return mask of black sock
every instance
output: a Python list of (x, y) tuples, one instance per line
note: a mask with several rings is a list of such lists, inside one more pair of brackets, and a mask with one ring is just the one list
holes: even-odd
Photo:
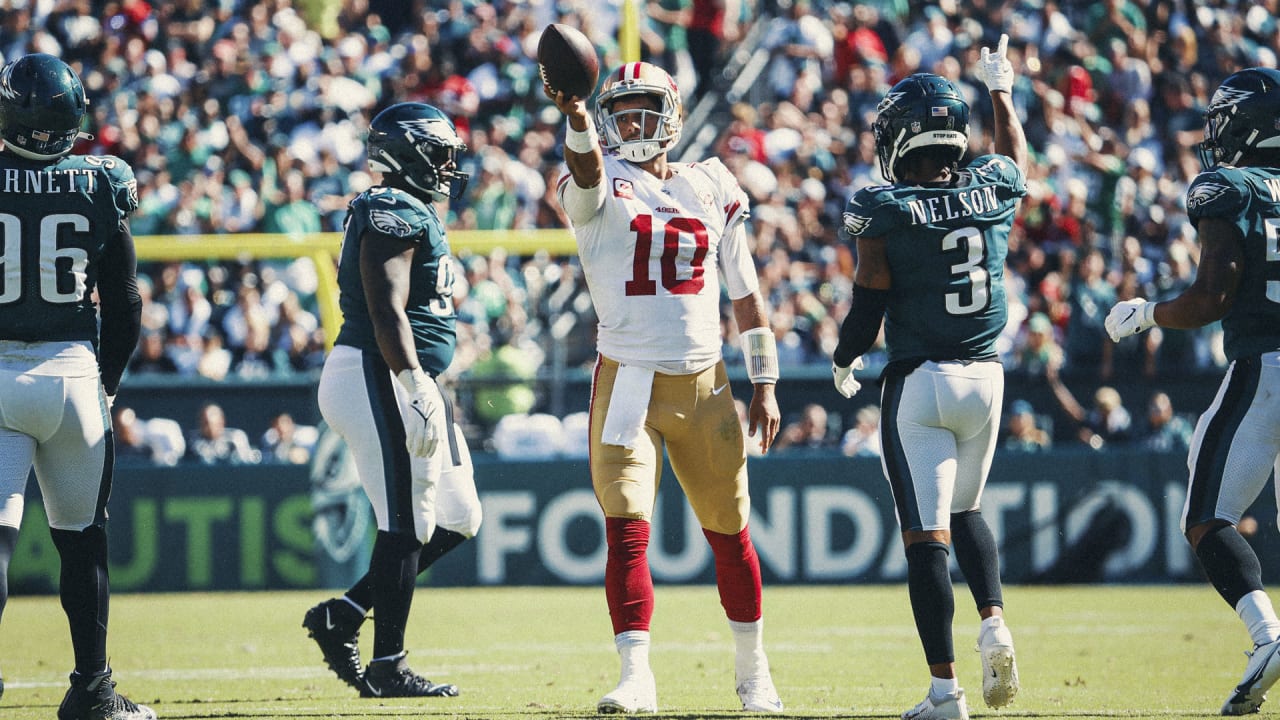
[[(419, 555), (418, 570), (419, 575), (427, 569), (437, 560), (466, 541), (468, 537), (454, 531), (437, 528), (428, 543), (423, 546)], [(367, 572), (345, 594), (350, 600), (366, 610), (371, 609), (373, 602), (372, 579)]]
[(378, 531), (376, 538), (369, 571), (372, 583), (375, 630), (373, 658), (382, 658), (400, 653), (404, 646), (404, 635), (413, 598), (419, 555), (422, 545), (417, 539), (410, 536)]
[(978, 609), (995, 606), (1003, 607), (998, 551), (995, 540), (980, 511), (974, 510), (951, 515), (952, 543), (954, 547), (958, 564), (966, 580)]
[(18, 528), (0, 525), (0, 618), (2, 618), (8, 597), (8, 584), (7, 579), (9, 566), (16, 544), (18, 533)]
[(947, 545), (937, 542), (921, 542), (910, 545), (906, 550), (908, 565), (908, 591), (917, 628), (929, 665), (954, 662), (954, 651), (952, 633), (952, 622), (954, 614), (954, 598), (948, 569), (949, 549)]
[(1260, 563), (1255, 552), (1234, 526), (1224, 525), (1208, 531), (1201, 539), (1196, 548), (1196, 553), (1211, 584), (1234, 610), (1240, 599), (1250, 592), (1263, 589)]
[(75, 671), (85, 675), (91, 675), (103, 671), (107, 665), (106, 642), (109, 611), (109, 584), (107, 562), (108, 551), (105, 527), (91, 526), (82, 531), (51, 530), (51, 536), (61, 558), (60, 589), (61, 604), (68, 619), (75, 660)]
[(419, 557), (418, 572), (420, 575), (439, 559), (466, 541), (468, 537), (458, 532), (437, 527), (429, 541), (425, 544)]

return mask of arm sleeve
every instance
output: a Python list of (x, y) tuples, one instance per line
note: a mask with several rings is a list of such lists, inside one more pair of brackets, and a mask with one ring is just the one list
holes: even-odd
[(578, 226), (588, 222), (602, 209), (606, 196), (607, 173), (595, 187), (589, 188), (580, 188), (568, 172), (558, 184), (557, 192), (562, 206), (574, 226)]
[(105, 392), (109, 395), (115, 395), (125, 368), (136, 347), (140, 333), (142, 301), (137, 285), (136, 270), (136, 257), (132, 235), (127, 221), (122, 221), (121, 232), (117, 242), (109, 245), (101, 257), (98, 284), (101, 320), (98, 350), (101, 377)]
[(841, 326), (837, 347), (833, 354), (833, 362), (840, 367), (848, 367), (855, 358), (863, 354), (873, 346), (878, 335), (888, 299), (889, 291), (873, 289), (854, 284), (850, 310)]
[(722, 242), (720, 250), (720, 262), (725, 281), (725, 288), (731, 300), (738, 300), (758, 290), (759, 280), (746, 237), (745, 223), (737, 220), (729, 230)]

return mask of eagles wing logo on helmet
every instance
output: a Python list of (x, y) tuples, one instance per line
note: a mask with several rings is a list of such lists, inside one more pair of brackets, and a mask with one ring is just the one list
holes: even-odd
[(906, 93), (904, 92), (889, 92), (876, 108), (877, 113), (883, 112), (888, 109), (896, 105), (897, 101), (903, 97)]
[(858, 215), (851, 212), (844, 212), (842, 217), (845, 228), (851, 235), (860, 235), (866, 230), (871, 218)]
[(1206, 205), (1222, 195), (1228, 188), (1228, 186), (1215, 183), (1205, 182), (1194, 187), (1188, 194), (1187, 201), (1187, 206), (1192, 207)]
[(382, 209), (373, 209), (369, 215), (370, 223), (374, 229), (386, 235), (399, 238), (408, 237), (413, 233), (413, 228), (410, 223), (393, 211)]
[(11, 80), (13, 64), (6, 65), (0, 75), (0, 98), (7, 100), (17, 99), (18, 95), (12, 86)]
[(404, 129), (407, 135), (416, 140), (427, 140), (441, 134), (449, 134), (447, 124), (436, 118), (415, 118), (399, 120), (397, 124)]
[(1233, 105), (1247, 99), (1253, 95), (1253, 91), (1240, 88), (1223, 85), (1214, 93), (1209, 105), (1209, 109), (1216, 109), (1224, 106)]

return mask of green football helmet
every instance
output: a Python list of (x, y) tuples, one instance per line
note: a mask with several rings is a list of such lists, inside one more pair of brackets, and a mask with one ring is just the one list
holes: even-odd
[(1234, 165), (1243, 161), (1258, 151), (1266, 151), (1274, 155), (1280, 152), (1280, 76), (1280, 71), (1271, 68), (1255, 67), (1239, 71), (1226, 78), (1214, 94), (1205, 113), (1205, 138), (1197, 148), (1203, 169), (1207, 170), (1222, 165)]
[(469, 176), (457, 171), (458, 154), (468, 149), (459, 137), (454, 124), (445, 113), (431, 105), (418, 102), (403, 102), (391, 106), (379, 113), (371, 122), (367, 142), (368, 163), (372, 170), (395, 176), (412, 188), (436, 201), (449, 197), (456, 199), (464, 192)]
[(900, 160), (910, 152), (925, 147), (942, 147), (953, 155), (956, 163), (962, 158), (968, 146), (969, 107), (957, 87), (944, 77), (930, 73), (916, 73), (896, 83), (878, 106), (873, 128), (882, 175), (891, 182), (900, 182), (896, 167)]
[(59, 58), (42, 52), (23, 56), (0, 69), (0, 135), (6, 147), (18, 155), (32, 160), (54, 160), (69, 153), (77, 140), (87, 109), (87, 99), (81, 82), (75, 71)]

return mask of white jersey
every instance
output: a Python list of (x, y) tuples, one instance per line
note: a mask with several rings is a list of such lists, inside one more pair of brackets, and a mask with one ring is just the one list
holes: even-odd
[(691, 374), (711, 366), (721, 358), (720, 301), (720, 270), (730, 299), (740, 299), (758, 290), (758, 280), (742, 221), (749, 216), (748, 200), (735, 178), (717, 158), (698, 163), (670, 163), (672, 175), (666, 182), (613, 154), (604, 155), (603, 204), (585, 221), (574, 211), (600, 191), (579, 188), (568, 174), (560, 182), (557, 190), (561, 204), (580, 220), (571, 223), (591, 297), (599, 320), (597, 346), (600, 354), (620, 362), (670, 374)]

